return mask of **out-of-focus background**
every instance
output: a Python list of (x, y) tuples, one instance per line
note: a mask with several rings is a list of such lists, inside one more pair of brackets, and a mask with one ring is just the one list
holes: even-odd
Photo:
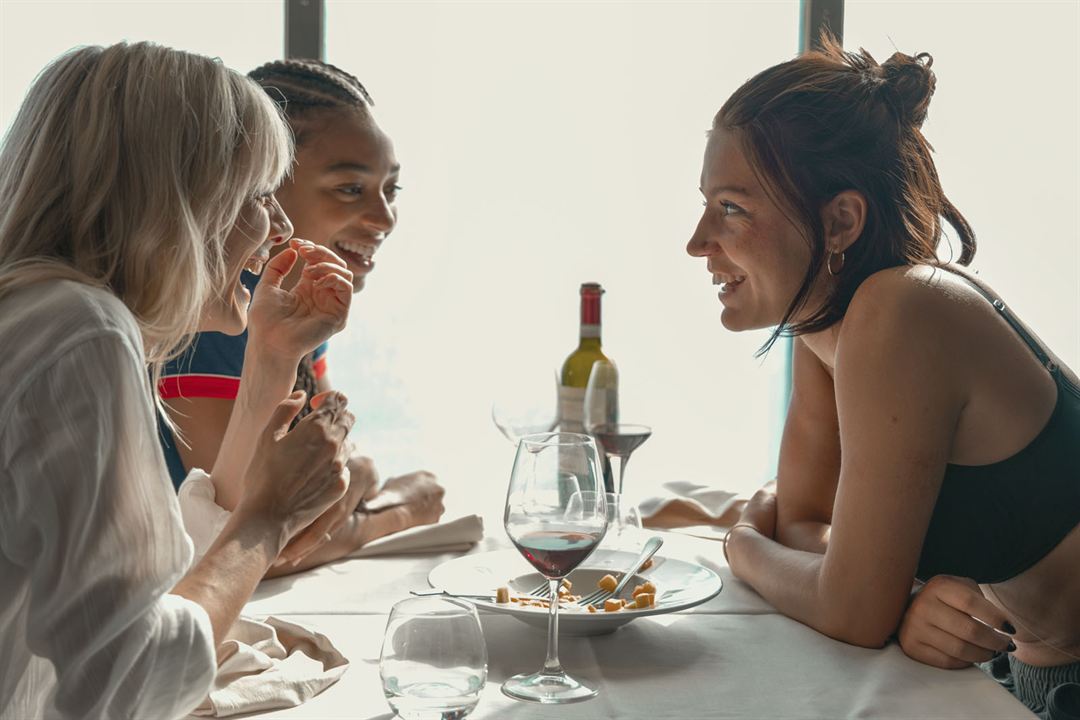
[[(402, 168), (399, 226), (383, 248), (346, 331), (332, 341), (330, 376), (350, 397), (359, 418), (356, 437), (387, 476), (421, 467), (434, 470), (456, 494), (503, 493), (514, 451), (490, 422), (495, 390), (516, 378), (551, 373), (576, 346), (580, 282), (604, 284), (604, 347), (620, 366), (623, 420), (653, 425), (654, 437), (635, 454), (627, 476), (632, 491), (648, 493), (666, 481), (685, 480), (748, 493), (774, 473), (786, 384), (785, 346), (760, 359), (753, 355), (768, 333), (730, 334), (719, 323), (720, 306), (703, 261), (689, 258), (683, 249), (700, 213), (698, 182), (706, 129), (725, 98), (752, 74), (797, 53), (800, 4), (794, 0), (763, 2), (326, 2), (326, 59), (358, 76), (375, 98), (377, 119), (394, 139)], [(878, 2), (846, 1), (844, 46), (868, 48), (880, 61), (895, 51), (932, 53), (939, 84), (924, 131), (934, 147), (945, 191), (971, 222), (980, 240), (975, 267), (1068, 364), (1080, 367), (1080, 2)], [(142, 0), (138, 2), (0, 0), (0, 129), (6, 129), (35, 75), (54, 57), (77, 45), (147, 40), (215, 56), (241, 72), (283, 55), (284, 3), (280, 0)]]

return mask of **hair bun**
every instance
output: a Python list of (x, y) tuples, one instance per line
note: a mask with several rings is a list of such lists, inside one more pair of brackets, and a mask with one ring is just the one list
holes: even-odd
[(931, 68), (933, 60), (930, 54), (922, 53), (912, 56), (898, 52), (880, 65), (879, 70), (884, 86), (892, 97), (897, 115), (903, 123), (921, 127), (926, 118), (930, 101), (936, 87), (936, 77)]

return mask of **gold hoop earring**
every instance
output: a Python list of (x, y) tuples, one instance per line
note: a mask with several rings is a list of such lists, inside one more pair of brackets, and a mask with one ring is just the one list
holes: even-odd
[[(845, 252), (831, 252), (826, 263), (827, 270), (830, 276), (837, 277), (842, 272), (845, 262)], [(834, 268), (834, 259), (839, 257), (839, 267)]]

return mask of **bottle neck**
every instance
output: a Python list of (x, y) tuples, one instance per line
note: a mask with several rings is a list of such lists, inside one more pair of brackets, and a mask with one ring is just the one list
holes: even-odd
[(583, 292), (581, 298), (581, 318), (579, 347), (588, 348), (599, 348), (601, 344), (601, 292)]

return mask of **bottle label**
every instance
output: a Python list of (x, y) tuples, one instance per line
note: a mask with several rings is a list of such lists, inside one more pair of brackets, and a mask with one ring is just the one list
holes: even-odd
[(580, 338), (601, 338), (601, 326), (598, 324), (584, 324), (580, 326)]
[(584, 432), (584, 413), (583, 409), (585, 389), (559, 385), (559, 414), (561, 431), (566, 432), (580, 433)]

